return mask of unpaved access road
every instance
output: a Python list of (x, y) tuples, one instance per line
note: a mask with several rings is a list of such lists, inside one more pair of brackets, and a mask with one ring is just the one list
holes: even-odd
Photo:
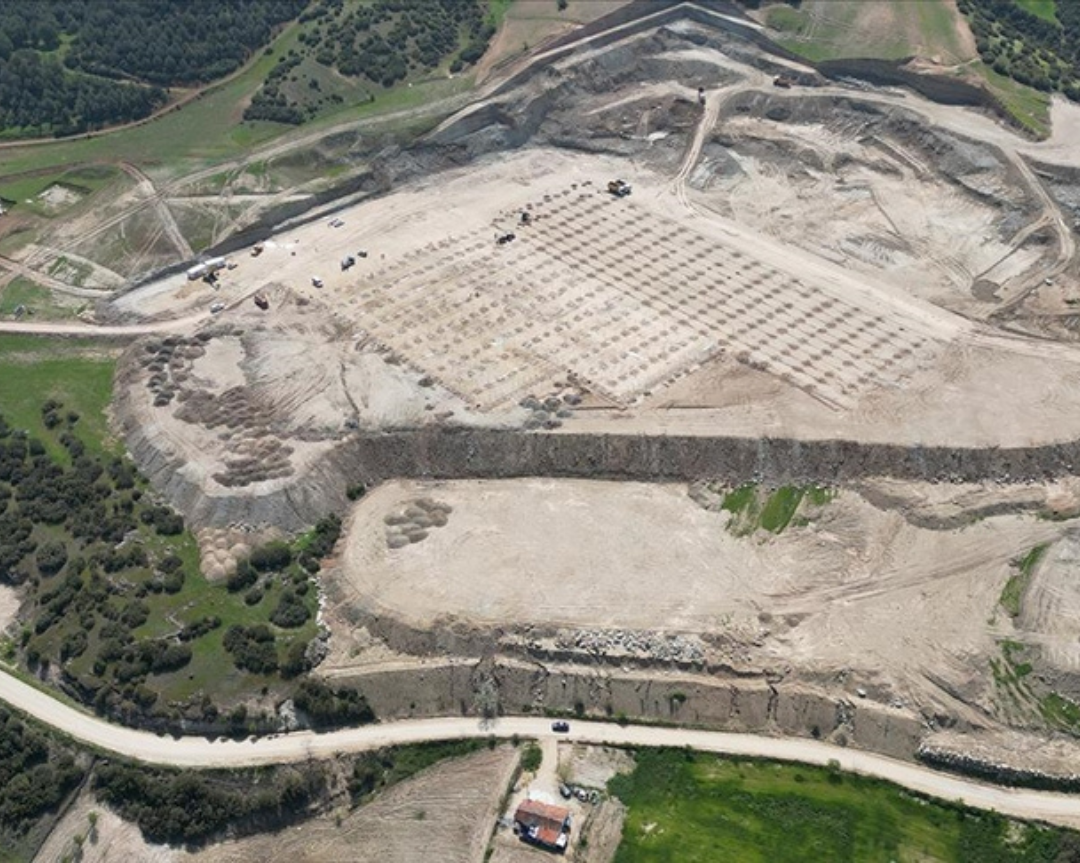
[[(453, 717), (402, 721), (340, 730), (328, 733), (299, 732), (243, 741), (164, 737), (111, 724), (67, 705), (0, 670), (0, 700), (80, 742), (147, 763), (190, 768), (228, 768), (294, 762), (419, 742), (494, 736), (500, 738), (523, 737), (544, 740), (554, 737), (548, 719), (511, 717), (487, 723), (471, 718)], [(837, 762), (843, 770), (883, 779), (916, 792), (1023, 819), (1037, 820), (1080, 829), (1080, 796), (992, 786), (946, 774), (876, 754), (837, 747), (817, 741), (687, 729), (633, 726), (574, 720), (570, 732), (557, 738), (584, 744), (641, 747), (683, 747), (721, 754), (769, 758), (818, 765)]]

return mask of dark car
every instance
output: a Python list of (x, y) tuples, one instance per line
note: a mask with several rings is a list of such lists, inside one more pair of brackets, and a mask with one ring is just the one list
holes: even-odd
[(553, 732), (562, 733), (567, 733), (570, 729), (569, 723), (565, 721), (557, 721), (552, 723), (551, 727)]

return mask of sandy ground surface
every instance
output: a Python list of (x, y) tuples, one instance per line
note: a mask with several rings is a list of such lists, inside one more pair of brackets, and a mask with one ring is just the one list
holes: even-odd
[(9, 626), (16, 620), (16, 616), (20, 605), (20, 600), (18, 592), (15, 588), (4, 585), (0, 587), (0, 634), (5, 633)]
[(1035, 567), (1023, 597), (1022, 612), (1017, 622), (1025, 642), (1039, 645), (1045, 660), (1057, 669), (1080, 670), (1080, 641), (1076, 638), (1080, 623), (1080, 583), (1076, 577), (1080, 566), (1080, 536), (1072, 532), (1060, 542), (1053, 545)]
[[(352, 339), (368, 339), (402, 358), (404, 365), (481, 413), (506, 412), (529, 394), (542, 398), (570, 376), (609, 408), (565, 426), (574, 430), (705, 434), (723, 431), (914, 442), (1018, 445), (1080, 436), (1080, 415), (1073, 396), (1080, 378), (1080, 352), (1068, 346), (1038, 344), (981, 329), (892, 281), (839, 266), (709, 210), (686, 209), (666, 178), (639, 171), (632, 199), (613, 201), (598, 187), (628, 167), (613, 157), (526, 150), (428, 181), (343, 214), (342, 228), (316, 223), (277, 238), (259, 258), (243, 257), (216, 293), (206, 286), (190, 291), (184, 276), (131, 293), (121, 301), (131, 309), (158, 314), (177, 309), (177, 293), (184, 292), (188, 309), (218, 297), (230, 305), (274, 284), (331, 309), (335, 324)], [(946, 194), (915, 229), (943, 244), (937, 222), (953, 210), (951, 229), (966, 237), (989, 217), (975, 208), (950, 208)], [(760, 371), (777, 385), (732, 402), (726, 374), (712, 374), (715, 365)], [(959, 271), (977, 271), (1003, 254), (987, 246)], [(370, 255), (345, 273), (337, 262), (360, 248)], [(513, 228), (519, 239), (500, 248), (492, 238)], [(528, 227), (516, 224), (522, 211), (536, 217)]]
[[(387, 723), (321, 734), (303, 732), (248, 741), (209, 741), (197, 738), (166, 738), (114, 725), (68, 706), (6, 674), (0, 672), (0, 698), (41, 721), (84, 742), (148, 762), (186, 766), (218, 767), (273, 763), (333, 756), (336, 752), (361, 751), (404, 743), (495, 735), (503, 739), (515, 735), (540, 739), (553, 736), (547, 718), (501, 718), (495, 723), (479, 723), (473, 718), (448, 718)], [(994, 810), (1009, 816), (1041, 820), (1075, 828), (1080, 826), (1080, 803), (1075, 796), (990, 786), (876, 754), (849, 749), (817, 741), (674, 728), (629, 726), (575, 720), (568, 735), (560, 738), (571, 742), (631, 746), (686, 746), (703, 751), (756, 756), (823, 765), (834, 759), (843, 769), (883, 778), (915, 791), (950, 800), (963, 799), (966, 805)]]
[[(112, 810), (96, 801), (91, 793), (84, 792), (55, 827), (34, 858), (34, 863), (55, 863), (76, 852), (75, 835), (84, 836), (80, 855), (72, 858), (87, 863), (173, 863), (181, 858), (181, 853), (167, 846), (153, 845), (144, 840), (139, 829), (135, 824), (124, 820)], [(97, 815), (96, 825), (92, 830), (87, 816), (93, 811)]]
[[(217, 843), (194, 852), (146, 843), (136, 825), (127, 822), (86, 794), (65, 814), (35, 858), (35, 863), (53, 863), (74, 850), (74, 836), (81, 833), (85, 838), (80, 859), (85, 863), (240, 863), (244, 861), (292, 860), (301, 863), (334, 863), (359, 860), (392, 863), (420, 863), (433, 859), (466, 863), (481, 863), (501, 799), (518, 759), (518, 751), (508, 745), (437, 765), (379, 795), (374, 801), (354, 809), (344, 807), (309, 819), (280, 831)], [(96, 830), (90, 831), (87, 816), (91, 810), (98, 814)]]
[[(708, 511), (690, 499), (685, 486), (530, 479), (441, 483), (394, 482), (378, 488), (355, 509), (338, 578), (348, 577), (356, 605), (378, 614), (389, 614), (421, 628), (457, 621), (475, 625), (723, 634), (757, 646), (758, 661), (834, 671), (850, 667), (909, 692), (928, 676), (964, 686), (978, 670), (977, 657), (995, 650), (997, 604), (1013, 558), (1063, 533), (1063, 525), (1018, 514), (982, 519), (960, 530), (931, 530), (910, 525), (898, 512), (878, 509), (853, 492), (844, 492), (830, 504), (803, 511), (809, 522), (776, 536), (763, 532), (740, 537), (725, 529), (726, 514)], [(384, 515), (423, 495), (452, 507), (448, 522), (419, 542), (399, 548), (388, 547)]]

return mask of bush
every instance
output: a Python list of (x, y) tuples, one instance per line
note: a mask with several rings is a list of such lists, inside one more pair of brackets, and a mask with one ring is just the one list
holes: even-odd
[(523, 750), (521, 758), (521, 767), (524, 772), (534, 772), (538, 770), (541, 765), (543, 756), (541, 748), (534, 743), (529, 743)]
[(250, 627), (235, 625), (231, 626), (224, 636), (223, 643), (225, 650), (231, 654), (237, 667), (254, 673), (269, 674), (277, 670), (278, 662), (274, 635), (265, 624), (260, 624)]
[(38, 570), (45, 575), (54, 575), (60, 571), (67, 561), (67, 549), (63, 542), (54, 541), (45, 543), (36, 552), (36, 559)]
[(347, 498), (351, 501), (355, 501), (363, 497), (366, 493), (366, 486), (362, 483), (356, 483), (349, 486), (346, 491)]
[(311, 614), (308, 608), (301, 598), (294, 591), (286, 590), (282, 594), (278, 604), (270, 616), (271, 622), (283, 628), (295, 628), (301, 626), (310, 618)]
[(310, 666), (307, 657), (307, 650), (309, 642), (305, 640), (297, 640), (292, 643), (287, 651), (286, 658), (280, 669), (282, 676), (289, 678), (297, 676), (309, 670)]
[(228, 576), (226, 583), (227, 590), (234, 593), (245, 589), (254, 585), (258, 578), (258, 573), (248, 560), (240, 560), (237, 564), (236, 570)]
[(251, 566), (259, 572), (277, 571), (286, 568), (292, 561), (292, 551), (288, 544), (280, 541), (270, 543), (255, 549), (249, 558)]
[(309, 717), (315, 728), (326, 728), (344, 725), (367, 724), (375, 721), (375, 716), (363, 695), (356, 690), (344, 688), (334, 689), (321, 681), (309, 679), (302, 682), (294, 698), (295, 705)]

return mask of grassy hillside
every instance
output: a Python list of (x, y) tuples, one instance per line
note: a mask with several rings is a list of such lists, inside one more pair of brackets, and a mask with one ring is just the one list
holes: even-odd
[[(954, 0), (920, 0), (916, 2), (894, 2), (890, 0), (804, 0), (797, 8), (781, 4), (768, 7), (762, 16), (779, 43), (795, 53), (815, 61), (860, 57), (894, 60), (915, 57), (937, 64), (940, 72), (984, 84), (999, 98), (1018, 124), (1036, 136), (1045, 136), (1049, 130), (1049, 95), (1010, 77), (1013, 67), (995, 62), (984, 50), (983, 40), (977, 41), (967, 20)], [(1055, 9), (1054, 0), (1024, 0), (1035, 15), (1052, 15)], [(974, 4), (998, 2), (994, 0), (964, 0)], [(1024, 52), (1021, 41), (1014, 50)]]

